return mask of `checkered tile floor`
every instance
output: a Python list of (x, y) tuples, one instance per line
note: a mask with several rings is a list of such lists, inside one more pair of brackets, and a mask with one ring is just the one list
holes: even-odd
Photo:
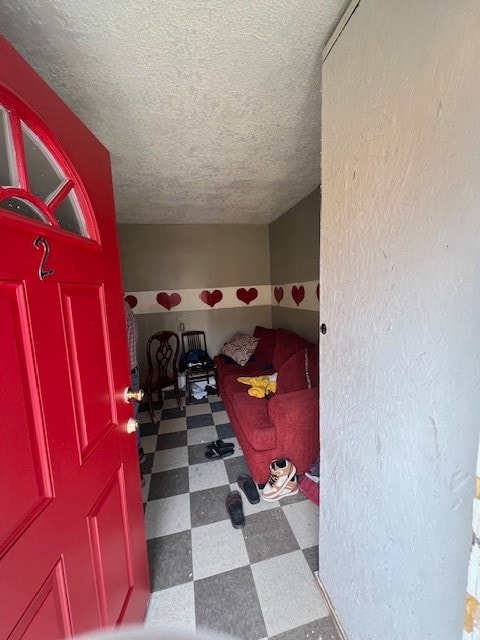
[[(339, 640), (313, 573), (318, 567), (318, 508), (301, 494), (273, 503), (250, 505), (242, 493), (246, 526), (238, 531), (232, 527), (224, 504), (229, 491), (238, 488), (236, 481), (239, 474), (249, 472), (220, 397), (210, 395), (208, 399), (188, 404), (186, 410), (179, 410), (175, 399), (167, 396), (156, 410), (157, 423), (152, 424), (144, 404), (138, 415), (143, 448), (148, 457), (142, 468), (146, 482), (143, 490), (152, 593), (146, 619), (146, 626), (160, 625), (192, 631), (206, 628), (227, 633), (241, 640)], [(208, 460), (204, 455), (206, 444), (220, 438), (235, 444), (235, 455), (219, 460)]]

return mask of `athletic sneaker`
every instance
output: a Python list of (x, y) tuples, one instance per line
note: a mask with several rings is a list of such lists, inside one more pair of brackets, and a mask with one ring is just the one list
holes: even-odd
[(298, 491), (298, 485), (296, 477), (296, 468), (289, 460), (285, 459), (273, 460), (270, 466), (270, 470), (271, 474), (269, 480), (262, 490), (262, 498), (268, 502), (273, 502), (289, 495), (295, 495)]

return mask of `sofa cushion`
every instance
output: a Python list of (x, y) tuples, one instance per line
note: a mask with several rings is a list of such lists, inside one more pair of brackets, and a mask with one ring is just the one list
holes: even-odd
[(260, 364), (264, 365), (272, 363), (276, 339), (276, 330), (256, 325), (253, 336), (258, 338), (259, 342), (256, 349), (255, 354), (256, 361)]
[(276, 444), (276, 431), (268, 416), (268, 400), (249, 396), (244, 385), (239, 385), (244, 387), (244, 392), (233, 394), (232, 399), (233, 410), (245, 433), (248, 433), (248, 440), (251, 446), (257, 450), (267, 450), (275, 448)]
[(291, 331), (280, 328), (276, 330), (276, 342), (273, 357), (273, 367), (275, 371), (279, 371), (284, 362), (291, 356), (303, 348), (307, 347), (309, 343), (303, 338)]
[(318, 386), (318, 354), (315, 345), (311, 344), (289, 357), (279, 369), (277, 380), (277, 393), (279, 394), (302, 390), (314, 386)]
[(257, 346), (259, 339), (248, 335), (247, 334), (237, 333), (227, 342), (221, 348), (220, 353), (229, 357), (242, 367), (247, 363), (254, 352)]

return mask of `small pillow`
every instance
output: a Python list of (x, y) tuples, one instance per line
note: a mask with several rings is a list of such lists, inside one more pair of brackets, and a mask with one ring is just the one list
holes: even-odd
[(278, 372), (277, 389), (277, 394), (288, 393), (298, 391), (312, 387), (309, 370), (308, 350), (305, 348), (292, 355), (281, 367)]
[(241, 366), (245, 366), (254, 352), (257, 346), (259, 339), (245, 334), (237, 333), (227, 342), (221, 348), (220, 353), (229, 357)]

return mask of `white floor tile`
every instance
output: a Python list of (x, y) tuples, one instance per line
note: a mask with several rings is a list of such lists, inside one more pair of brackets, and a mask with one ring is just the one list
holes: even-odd
[(189, 466), (189, 474), (190, 492), (197, 491), (214, 487), (228, 484), (228, 478), (223, 460), (218, 460)]
[(160, 421), (158, 432), (160, 434), (171, 433), (186, 430), (186, 417), (180, 417), (178, 418), (173, 418)]
[(214, 422), (215, 425), (224, 424), (230, 423), (230, 420), (226, 411), (218, 411), (216, 412), (212, 412), (212, 415)]
[(174, 629), (180, 631), (194, 632), (196, 627), (195, 620), (195, 615), (194, 592), (193, 582), (190, 582), (153, 593), (150, 598), (145, 621), (145, 627), (150, 628), (159, 626), (166, 629)]
[(232, 527), (230, 520), (226, 520), (192, 529), (192, 548), (193, 576), (195, 580), (221, 573), (249, 564), (249, 559), (242, 531)]
[(145, 513), (146, 537), (150, 539), (175, 533), (186, 530), (191, 528), (190, 503), (190, 495), (186, 493), (175, 496), (149, 501), (146, 506)]
[(319, 507), (309, 500), (283, 506), (283, 510), (295, 535), (300, 548), (304, 549), (318, 544), (319, 538)]
[(187, 434), (187, 445), (205, 444), (210, 443), (218, 439), (218, 435), (215, 426), (211, 425), (211, 426), (188, 429)]
[(250, 565), (253, 575), (268, 635), (273, 636), (328, 615), (329, 611), (313, 575), (301, 550)]
[(157, 451), (155, 454), (152, 472), (159, 472), (188, 466), (188, 449), (186, 446), (180, 447)]
[(208, 414), (211, 412), (210, 405), (207, 403), (202, 403), (196, 404), (187, 405), (186, 410), (186, 415), (190, 417), (190, 416), (194, 416)]
[(156, 445), (158, 436), (156, 435), (152, 435), (148, 436), (145, 436), (141, 437), (141, 445), (143, 448), (145, 453), (150, 453), (155, 452), (156, 448)]
[[(162, 403), (162, 408), (166, 409), (177, 408), (178, 408), (178, 404), (176, 398), (171, 398), (164, 400)], [(182, 402), (182, 397), (181, 400)]]

